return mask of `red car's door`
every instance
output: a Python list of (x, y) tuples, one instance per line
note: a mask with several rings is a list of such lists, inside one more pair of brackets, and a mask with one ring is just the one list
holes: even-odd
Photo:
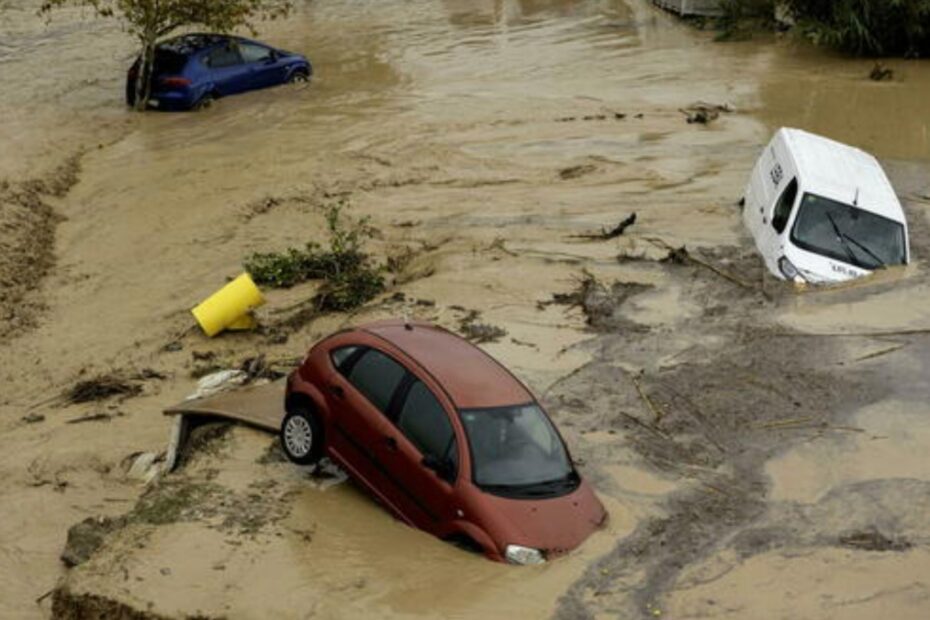
[(380, 460), (380, 447), (393, 438), (394, 429), (386, 414), (390, 407), (398, 388), (404, 380), (408, 372), (392, 358), (375, 349), (359, 349), (340, 362), (336, 359), (340, 351), (334, 351), (334, 361), (339, 369), (328, 377), (326, 388), (328, 405), (333, 413), (329, 441), (332, 449), (345, 467), (398, 517), (412, 524), (408, 509), (399, 498), (393, 481)]
[(408, 512), (417, 527), (441, 535), (445, 526), (455, 517), (454, 485), (458, 472), (459, 454), (454, 430), (445, 407), (425, 383), (411, 376), (403, 385), (391, 411), (394, 424), (391, 428), (392, 440), (379, 445), (378, 457), (392, 479), (400, 485), (401, 500), (407, 507)]

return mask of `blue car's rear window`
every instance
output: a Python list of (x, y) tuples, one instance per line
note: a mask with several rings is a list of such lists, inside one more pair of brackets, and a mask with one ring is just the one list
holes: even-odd
[(154, 65), (154, 75), (172, 74), (176, 74), (182, 72), (187, 62), (187, 57), (167, 50), (159, 49), (155, 52)]

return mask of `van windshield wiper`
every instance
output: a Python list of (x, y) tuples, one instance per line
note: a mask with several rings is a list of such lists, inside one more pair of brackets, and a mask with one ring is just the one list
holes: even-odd
[(846, 253), (850, 263), (857, 264), (857, 261), (855, 255), (850, 246), (846, 235), (842, 232), (831, 213), (827, 210), (826, 216), (831, 224), (838, 240)]
[(866, 253), (877, 262), (879, 267), (885, 267), (886, 263), (870, 249), (862, 243), (856, 239), (849, 235), (845, 233), (841, 233), (841, 237), (850, 242), (854, 244)]

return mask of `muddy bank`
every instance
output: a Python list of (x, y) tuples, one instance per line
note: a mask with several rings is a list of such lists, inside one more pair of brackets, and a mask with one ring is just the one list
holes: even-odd
[(144, 617), (304, 617), (309, 611), (322, 618), (370, 613), (387, 619), (435, 614), (436, 603), (429, 593), (442, 586), (447, 590), (442, 612), (475, 619), (504, 611), (516, 617), (531, 618), (546, 614), (554, 603), (558, 584), (574, 579), (616, 537), (628, 532), (630, 520), (622, 506), (610, 504), (615, 523), (592, 539), (588, 549), (559, 564), (533, 571), (532, 580), (504, 565), (492, 563), (398, 523), (352, 484), (268, 457), (272, 437), (249, 429), (237, 428), (209, 442), (178, 471), (151, 486), (126, 518), (124, 527), (112, 531), (88, 561), (71, 570), (54, 594), (54, 609), (66, 610), (73, 617), (90, 617), (95, 608), (118, 609)]
[(0, 181), (0, 338), (7, 339), (37, 325), (43, 305), (42, 299), (38, 292), (44, 280), (55, 264), (55, 230), (62, 217), (52, 206), (51, 201), (63, 198), (77, 181), (80, 170), (80, 155), (75, 155), (44, 178), (21, 181)]

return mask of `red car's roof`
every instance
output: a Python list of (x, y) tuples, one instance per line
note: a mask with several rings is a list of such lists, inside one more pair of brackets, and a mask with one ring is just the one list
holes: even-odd
[(481, 408), (523, 404), (534, 400), (529, 391), (499, 363), (479, 348), (447, 330), (422, 322), (411, 322), (408, 328), (403, 321), (384, 321), (361, 326), (357, 328), (391, 343), (417, 362), (441, 384), (458, 408)]

